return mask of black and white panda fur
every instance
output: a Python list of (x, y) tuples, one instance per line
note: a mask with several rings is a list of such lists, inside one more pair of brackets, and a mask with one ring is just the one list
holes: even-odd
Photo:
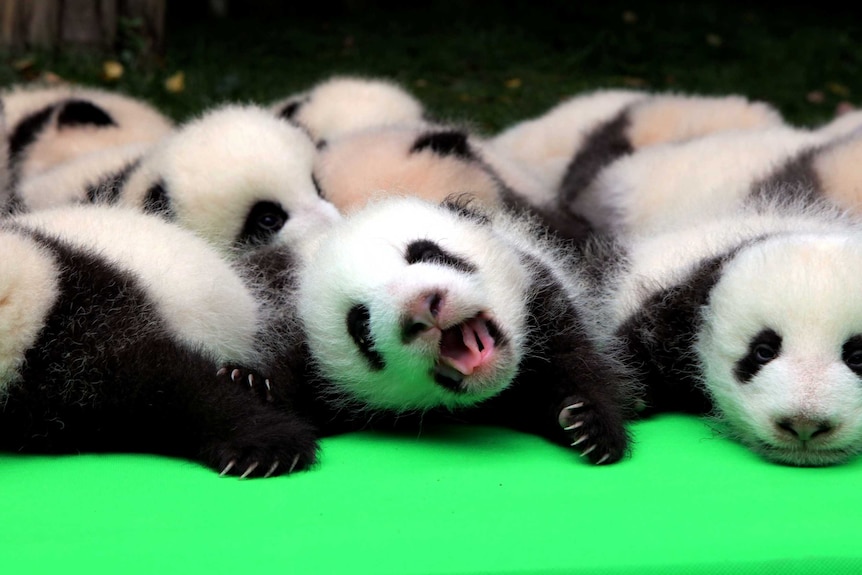
[(174, 128), (174, 122), (145, 101), (121, 93), (83, 86), (64, 85), (49, 87), (15, 86), (0, 93), (7, 115), (9, 157), (14, 181), (24, 178), (83, 154), (124, 144), (154, 142), (169, 134)]
[[(271, 311), (250, 284), (205, 242), (187, 230), (131, 210), (83, 204), (9, 217), (0, 223), (0, 319), (0, 446), (19, 452), (139, 451), (193, 458), (225, 473), (257, 476), (282, 473), (311, 465), (316, 453), (316, 435), (310, 425), (297, 415), (249, 400), (244, 383), (231, 382), (232, 376), (269, 372), (281, 343), (269, 337)], [(238, 365), (236, 373), (219, 368)], [(284, 373), (271, 376), (286, 380)]]
[(169, 137), (154, 146), (133, 165), (107, 175), (96, 185), (89, 184), (86, 193), (97, 201), (129, 207), (165, 218), (193, 231), (227, 254), (272, 241), (295, 242), (339, 219), (340, 215), (332, 204), (321, 198), (313, 178), (314, 145), (303, 131), (290, 123), (276, 118), (260, 106), (228, 104), (210, 110), (182, 125)]
[(686, 142), (654, 146), (616, 161), (601, 171), (589, 186), (580, 193), (572, 207), (598, 230), (619, 233), (644, 233), (699, 220), (706, 214), (732, 213), (747, 203), (787, 199), (787, 195), (799, 195), (812, 201), (826, 198), (845, 208), (862, 213), (862, 181), (857, 168), (862, 157), (862, 132), (853, 131), (851, 123), (841, 126), (831, 124), (815, 130), (780, 127), (759, 130), (725, 131)]
[(315, 160), (315, 176), (323, 196), (346, 215), (381, 197), (392, 195), (408, 195), (439, 203), (454, 194), (469, 194), (485, 208), (505, 207), (531, 210), (539, 215), (562, 236), (575, 239), (583, 238), (588, 231), (583, 219), (574, 217), (568, 218), (538, 200), (549, 196), (528, 170), (494, 150), (486, 141), (463, 126), (431, 123), (415, 123), (374, 127), (355, 131), (334, 139), (319, 150)]
[(589, 300), (568, 254), (527, 217), (513, 217), (504, 211), (483, 211), (460, 199), (440, 205), (413, 197), (388, 197), (352, 214), (306, 251), (299, 275), (296, 302), (308, 351), (319, 379), (310, 383), (342, 425), (351, 420), (358, 425), (388, 415), (407, 418), (412, 414), (428, 419), (435, 414), (452, 412), (459, 420), (501, 424), (531, 432), (576, 449), (592, 463), (612, 463), (623, 457), (629, 444), (625, 427), (627, 372), (614, 358), (612, 340), (599, 340)]
[(0, 100), (0, 214), (3, 213), (6, 205), (11, 202), (11, 192), (10, 188), (11, 182), (11, 177), (9, 169), (9, 161), (7, 129), (5, 110), (2, 100)]
[(607, 318), (605, 326), (623, 340), (628, 362), (638, 370), (643, 392), (639, 396), (644, 415), (668, 410), (713, 415), (721, 429), (770, 461), (795, 465), (826, 465), (839, 463), (862, 451), (862, 286), (862, 226), (830, 207), (801, 206), (793, 202), (722, 218), (701, 220), (694, 225), (666, 232), (618, 239), (613, 242), (598, 242), (584, 253), (593, 259)]
[(76, 203), (103, 203), (118, 194), (130, 172), (135, 168), (142, 158), (154, 145), (150, 143), (138, 143), (117, 146), (91, 152), (69, 160), (21, 180), (16, 187), (15, 192), (19, 212), (38, 210)]
[(323, 144), (346, 133), (375, 126), (384, 126), (422, 121), (425, 113), (422, 103), (395, 81), (385, 78), (344, 75), (335, 75), (316, 84), (306, 91), (283, 98), (269, 105), (269, 109), (277, 116), (291, 121), (305, 128), (316, 143)]

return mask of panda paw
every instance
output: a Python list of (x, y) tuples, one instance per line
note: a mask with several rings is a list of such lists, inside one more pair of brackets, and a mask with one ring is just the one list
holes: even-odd
[(298, 452), (294, 453), (288, 452), (279, 454), (275, 451), (260, 448), (254, 449), (238, 449), (224, 448), (219, 458), (219, 462), (215, 467), (220, 476), (237, 476), (242, 479), (249, 478), (266, 478), (307, 469), (315, 460), (314, 452), (306, 453)]
[(228, 366), (223, 366), (217, 373), (217, 377), (224, 379), (228, 379), (235, 384), (245, 387), (254, 393), (264, 401), (271, 404), (274, 400), (270, 379), (266, 378), (255, 372), (242, 367)]
[(237, 476), (241, 478), (270, 477), (307, 469), (313, 465), (317, 458), (318, 443), (316, 434), (309, 427), (285, 414), (278, 414), (282, 417), (270, 417), (268, 421), (258, 420), (246, 422), (233, 433), (218, 440), (213, 440), (204, 450), (202, 459), (222, 476)]
[(590, 401), (581, 397), (571, 396), (565, 401), (558, 414), (558, 422), (569, 441), (570, 446), (579, 452), (580, 456), (597, 465), (613, 463), (618, 461), (625, 455), (628, 444), (628, 437), (622, 421), (616, 422), (614, 417), (604, 417)]

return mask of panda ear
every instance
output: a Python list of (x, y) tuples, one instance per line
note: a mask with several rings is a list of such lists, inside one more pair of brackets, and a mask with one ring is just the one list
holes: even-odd
[(305, 102), (307, 100), (301, 99), (296, 99), (288, 102), (278, 111), (277, 115), (281, 118), (287, 120), (292, 121), (296, 115), (298, 111)]
[(103, 109), (91, 102), (73, 99), (61, 104), (57, 118), (57, 124), (58, 128), (88, 125), (101, 127), (112, 126), (118, 126), (112, 117)]
[(459, 130), (447, 130), (427, 133), (417, 138), (410, 150), (410, 153), (416, 153), (428, 150), (440, 156), (454, 156), (463, 159), (470, 160), (475, 159), (475, 155), (470, 147), (467, 134)]

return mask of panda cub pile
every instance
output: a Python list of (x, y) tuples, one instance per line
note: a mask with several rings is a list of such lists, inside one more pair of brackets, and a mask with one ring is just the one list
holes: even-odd
[(142, 101), (90, 89), (14, 89), (1, 94), (5, 150), (0, 172), (6, 215), (0, 222), (0, 394), (0, 447), (23, 452), (142, 451), (196, 459), (223, 474), (262, 478), (313, 466), (321, 436), (374, 426), (399, 426), (439, 420), (504, 425), (560, 443), (595, 465), (617, 462), (631, 451), (627, 422), (663, 410), (709, 415), (728, 434), (772, 462), (796, 465), (839, 464), (862, 450), (862, 308), (857, 309), (854, 278), (862, 271), (862, 230), (856, 218), (855, 160), (862, 122), (850, 116), (813, 130), (790, 128), (771, 106), (735, 96), (722, 98), (610, 90), (580, 95), (489, 138), (460, 125), (432, 120), (417, 99), (390, 80), (337, 76), (270, 104), (221, 105), (177, 126)]

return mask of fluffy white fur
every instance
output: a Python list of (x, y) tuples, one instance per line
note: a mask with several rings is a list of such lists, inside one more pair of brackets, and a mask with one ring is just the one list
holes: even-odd
[(597, 127), (626, 113), (630, 116), (624, 135), (635, 151), (664, 142), (682, 141), (729, 129), (744, 129), (780, 125), (784, 121), (775, 109), (763, 102), (752, 102), (740, 96), (711, 97), (696, 95), (649, 93), (632, 90), (600, 90), (575, 96), (559, 104), (539, 117), (516, 124), (498, 134), (491, 141), (501, 152), (531, 168), (542, 181), (544, 188), (558, 189), (571, 159), (583, 151), (588, 137)]
[(862, 163), (862, 130), (857, 129), (838, 139), (817, 152), (813, 160), (813, 167), (817, 175), (823, 196), (837, 205), (847, 209), (858, 215), (862, 215), (862, 171), (860, 167)]
[(56, 125), (57, 109), (34, 143), (27, 148), (18, 166), (19, 176), (26, 177), (81, 155), (111, 147), (133, 143), (152, 143), (169, 134), (174, 126), (172, 120), (144, 101), (121, 93), (81, 86), (64, 85), (55, 87), (40, 87), (16, 86), (4, 91), (0, 95), (7, 112), (7, 120), (10, 133), (28, 115), (71, 98), (88, 101), (106, 112), (117, 126), (68, 126), (58, 129)]
[[(208, 351), (215, 360), (254, 363), (258, 358), (257, 340), (266, 316), (257, 299), (236, 272), (211, 246), (187, 230), (132, 210), (103, 206), (68, 206), (16, 216), (9, 222), (59, 238), (65, 243), (98, 254), (137, 277), (156, 310), (170, 328), (174, 337), (192, 347)], [(52, 279), (56, 273), (52, 264), (23, 240), (13, 243), (5, 233), (3, 250), (14, 250), (15, 257), (3, 258), (5, 266), (17, 266), (17, 280), (3, 278), (5, 289), (2, 306), (12, 306), (2, 313), (24, 313), (18, 303), (32, 308), (25, 317), (27, 324), (42, 315), (52, 297)], [(25, 335), (16, 341), (16, 350), (29, 340)]]
[[(862, 333), (862, 294), (858, 278), (862, 270), (862, 226), (831, 208), (782, 205), (775, 209), (710, 220), (664, 233), (626, 238), (628, 265), (609, 283), (606, 295), (611, 326), (622, 326), (655, 292), (682, 283), (701, 261), (741, 248), (720, 271), (720, 277), (700, 311), (701, 326), (692, 336), (700, 370), (699, 379), (715, 403), (715, 415), (729, 434), (772, 461), (802, 465), (835, 464), (862, 450), (862, 381), (842, 362), (842, 345), (851, 337)], [(783, 340), (778, 358), (763, 366), (748, 382), (742, 383), (733, 375), (737, 362), (746, 355), (752, 338), (764, 329), (774, 329)], [(785, 420), (827, 421), (835, 427), (830, 434), (814, 438), (805, 445), (778, 427)]]
[(135, 143), (107, 148), (81, 155), (24, 179), (16, 187), (15, 194), (25, 209), (36, 210), (59, 206), (72, 203), (89, 201), (87, 194), (88, 187), (98, 185), (102, 180), (142, 157), (153, 145), (152, 143)]
[(539, 196), (537, 181), (517, 164), (508, 160), (484, 144), (482, 140), (472, 135), (468, 135), (468, 146), (477, 155), (477, 159), (467, 159), (454, 155), (440, 155), (429, 149), (411, 153), (414, 142), (424, 134), (452, 129), (446, 126), (423, 124), (403, 124), (358, 130), (331, 141), (325, 148), (319, 151), (315, 161), (315, 174), (325, 197), (343, 213), (348, 213), (360, 208), (371, 200), (388, 195), (410, 195), (438, 202), (453, 194), (468, 193), (486, 207), (499, 206), (501, 201), (501, 187), (505, 185), (520, 194), (527, 196)]
[[(489, 225), (458, 217), (447, 209), (412, 197), (399, 198), (389, 197), (351, 215), (322, 241), (303, 267), (298, 294), (298, 312), (307, 332), (308, 344), (324, 375), (343, 389), (345, 398), (357, 398), (368, 407), (407, 410), (472, 404), (498, 393), (510, 384), (526, 351), (526, 294), (532, 269), (520, 260), (514, 249), (533, 254), (552, 266), (559, 263), (552, 252), (545, 252), (523, 223), (497, 212)], [(464, 393), (452, 393), (435, 383), (432, 373), (438, 361), (438, 343), (433, 333), (406, 344), (401, 338), (403, 320), (420, 300), (434, 293), (445, 294), (439, 315), (447, 325), (456, 325), (479, 314), (494, 321), (510, 343), (496, 349), (495, 359), (464, 378)], [(363, 304), (370, 310), (370, 327), (375, 349), (386, 358), (386, 369), (373, 371), (348, 334), (345, 319), (352, 305)], [(476, 267), (475, 273), (466, 273), (445, 265), (428, 262), (409, 265), (405, 259), (407, 245), (418, 238), (431, 240), (447, 251)]]
[(271, 104), (270, 109), (277, 114), (289, 103), (299, 103), (298, 107), (291, 119), (308, 130), (315, 141), (327, 141), (349, 132), (374, 126), (380, 126), (421, 121), (424, 113), (422, 104), (411, 94), (396, 82), (387, 79), (355, 76), (333, 76), (311, 87), (308, 91), (290, 96)]
[(273, 117), (266, 109), (256, 106), (227, 105), (213, 109), (183, 125), (171, 136), (156, 146), (144, 157), (123, 188), (119, 203), (142, 209), (148, 189), (160, 181), (165, 188), (178, 223), (192, 230), (209, 241), (225, 254), (232, 251), (250, 210), (259, 201), (278, 203), (288, 213), (288, 220), (277, 236), (283, 241), (294, 242), (329, 225), (340, 216), (333, 205), (319, 197), (312, 179), (314, 146), (303, 131), (290, 123)]

